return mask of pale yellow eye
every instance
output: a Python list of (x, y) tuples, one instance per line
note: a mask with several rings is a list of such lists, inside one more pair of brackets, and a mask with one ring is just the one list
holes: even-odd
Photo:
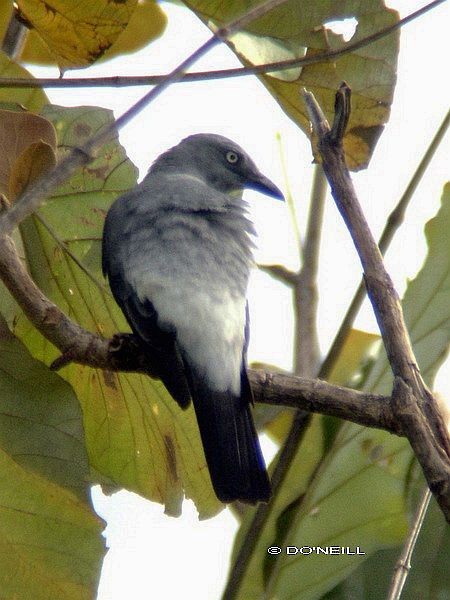
[(227, 152), (226, 157), (227, 161), (231, 164), (235, 164), (237, 163), (239, 158), (238, 154), (232, 151), (228, 151), (230, 152)]

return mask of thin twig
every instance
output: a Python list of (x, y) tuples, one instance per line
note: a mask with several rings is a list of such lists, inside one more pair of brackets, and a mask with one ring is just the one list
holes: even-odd
[(283, 189), (285, 192), (285, 201), (288, 208), (297, 248), (300, 264), (303, 260), (303, 250), (301, 236), (298, 221), (295, 201), (291, 189), (287, 169), (285, 154), (283, 145), (280, 133), (277, 133), (277, 139), (281, 166), (283, 178)]
[(259, 270), (266, 273), (272, 277), (276, 280), (292, 288), (296, 285), (297, 277), (297, 273), (290, 270), (282, 265), (274, 264), (259, 264), (258, 267)]
[[(259, 65), (228, 69), (187, 73), (177, 78), (172, 83), (184, 82), (203, 81), (268, 73), (275, 71), (285, 70), (295, 67), (304, 67), (320, 63), (331, 62), (349, 53), (362, 48), (381, 39), (426, 13), (446, 0), (435, 0), (408, 15), (394, 24), (380, 30), (371, 35), (346, 45), (345, 47), (320, 53), (310, 56), (272, 62)], [(33, 87), (56, 88), (91, 87), (118, 87), (158, 85), (166, 81), (170, 74), (164, 75), (95, 77), (66, 79), (54, 78), (32, 78), (28, 79), (22, 78), (13, 79), (7, 78), (0, 78), (0, 87)], [(229, 31), (223, 38), (232, 34)]]
[(285, 0), (269, 0), (252, 9), (226, 26), (217, 30), (212, 37), (203, 44), (181, 63), (156, 86), (133, 105), (114, 122), (109, 124), (94, 135), (82, 147), (73, 150), (51, 170), (26, 189), (24, 193), (17, 199), (13, 207), (0, 218), (0, 235), (10, 234), (14, 227), (25, 218), (36, 210), (54, 188), (70, 177), (77, 168), (87, 165), (94, 157), (95, 153), (103, 144), (116, 135), (118, 130), (125, 125), (132, 119), (146, 106), (163, 92), (170, 85), (181, 77), (183, 72), (203, 56), (216, 45), (252, 21), (287, 1)]
[[(404, 219), (407, 207), (416, 190), (438, 147), (445, 135), (450, 124), (450, 110), (445, 116), (429, 146), (422, 158), (408, 185), (398, 203), (387, 219), (386, 224), (378, 243), (380, 251), (384, 255), (396, 233)], [(326, 357), (323, 362), (320, 370), (319, 377), (327, 379), (335, 363), (336, 359), (340, 354), (346, 339), (366, 295), (366, 289), (363, 278), (362, 279), (349, 306), (343, 320)]]
[(320, 165), (315, 165), (313, 184), (307, 226), (303, 248), (303, 263), (294, 288), (295, 335), (294, 342), (294, 372), (299, 375), (313, 377), (317, 375), (320, 355), (317, 326), (317, 315), (318, 297), (317, 280), (318, 264), (324, 208), (327, 189), (327, 181)]
[(387, 597), (387, 600), (399, 600), (411, 567), (411, 560), (418, 537), (424, 521), (431, 497), (431, 491), (427, 488), (424, 492), (420, 501), (412, 526), (394, 570), (393, 575)]

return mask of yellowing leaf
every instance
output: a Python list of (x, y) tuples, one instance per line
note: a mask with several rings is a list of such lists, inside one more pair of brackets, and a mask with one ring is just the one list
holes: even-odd
[[(351, 52), (334, 61), (281, 71), (260, 77), (264, 84), (290, 118), (309, 136), (310, 132), (309, 120), (301, 93), (304, 87), (313, 92), (329, 119), (333, 117), (335, 92), (344, 79), (352, 89), (352, 111), (344, 143), (348, 167), (359, 169), (366, 166), (389, 115), (396, 78), (396, 68), (400, 33), (395, 32), (377, 42)], [(330, 50), (345, 48), (347, 44), (366, 37), (398, 21), (398, 14), (385, 6), (382, 0), (318, 0), (312, 2), (300, 2), (296, 0), (289, 0), (261, 18), (250, 23), (245, 31), (232, 37), (231, 44), (241, 61), (247, 65), (311, 56)], [(185, 4), (194, 11), (205, 23), (224, 24), (246, 12), (257, 4), (259, 0), (226, 2), (219, 3), (215, 0), (186, 0)], [(355, 19), (356, 31), (350, 41), (346, 42), (341, 35), (335, 34), (328, 25), (330, 21), (339, 21), (346, 19)]]
[(266, 430), (269, 435), (273, 437), (276, 442), (281, 443), (285, 440), (290, 430), (292, 423), (294, 415), (294, 409), (286, 409), (281, 412), (266, 426)]
[[(39, 159), (41, 166), (50, 160), (48, 155), (56, 145), (56, 133), (52, 124), (43, 117), (31, 113), (0, 110), (0, 143), (2, 150), (0, 157), (0, 193), (7, 196), (10, 192), (10, 179), (18, 159), (30, 146), (39, 142), (44, 142), (50, 150), (43, 150)], [(31, 176), (31, 170), (36, 176), (38, 167), (34, 168), (29, 162), (33, 155), (33, 150), (30, 155), (26, 156), (22, 159), (24, 169), (28, 169), (27, 177)], [(23, 170), (21, 176), (23, 180), (25, 171)], [(43, 153), (47, 155), (47, 159), (43, 158)], [(13, 184), (17, 188), (18, 180)], [(28, 167), (24, 166), (28, 161)], [(19, 177), (19, 171), (16, 176)]]
[(338, 385), (351, 385), (353, 379), (357, 373), (364, 359), (366, 358), (376, 342), (381, 339), (379, 335), (355, 329), (351, 329), (346, 338), (342, 349), (328, 379), (330, 383), (334, 383)]
[(127, 26), (135, 8), (137, 0), (122, 0), (118, 2), (106, 0), (97, 0), (90, 2), (81, 2), (77, 0), (18, 0), (18, 5), (21, 17), (38, 33), (56, 59), (61, 68), (71, 68), (89, 65), (103, 55), (112, 45)]
[[(18, 104), (24, 107), (31, 111), (38, 111), (49, 102), (44, 92), (38, 88), (29, 89), (13, 88), (0, 88), (0, 104), (8, 103), (8, 105)], [(0, 77), (9, 78), (31, 78), (32, 76), (27, 70), (10, 60), (4, 53), (0, 51)], [(2, 3), (0, 1), (0, 12)]]
[(11, 171), (9, 186), (10, 197), (12, 200), (19, 196), (29, 184), (33, 182), (56, 165), (56, 157), (54, 149), (47, 143), (40, 141), (29, 146), (18, 158), (15, 162)]
[(161, 7), (152, 0), (138, 0), (138, 3), (125, 30), (121, 33), (114, 44), (107, 50), (102, 58), (107, 60), (119, 55), (134, 52), (145, 46), (163, 33), (167, 23), (167, 18)]
[[(98, 60), (108, 60), (118, 55), (137, 51), (162, 34), (166, 26), (167, 19), (161, 7), (152, 0), (138, 0), (137, 4), (126, 27), (122, 31), (114, 42)], [(26, 63), (43, 64), (58, 64), (58, 57), (54, 55), (36, 30), (30, 30), (24, 48), (21, 54), (21, 60)]]

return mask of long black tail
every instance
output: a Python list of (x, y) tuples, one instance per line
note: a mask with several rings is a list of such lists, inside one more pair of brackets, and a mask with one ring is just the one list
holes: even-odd
[(259, 501), (269, 501), (271, 489), (265, 465), (251, 413), (248, 380), (243, 372), (243, 389), (240, 397), (233, 396), (232, 393), (211, 391), (202, 380), (192, 377), (190, 383), (194, 406), (207, 462), (213, 486), (217, 496), (220, 500), (227, 503), (237, 500), (253, 504)]

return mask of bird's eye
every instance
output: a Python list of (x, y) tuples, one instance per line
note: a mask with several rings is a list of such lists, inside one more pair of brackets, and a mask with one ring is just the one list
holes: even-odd
[(238, 154), (236, 152), (230, 151), (228, 153), (227, 151), (226, 157), (227, 161), (231, 164), (235, 164), (238, 162), (239, 158)]

